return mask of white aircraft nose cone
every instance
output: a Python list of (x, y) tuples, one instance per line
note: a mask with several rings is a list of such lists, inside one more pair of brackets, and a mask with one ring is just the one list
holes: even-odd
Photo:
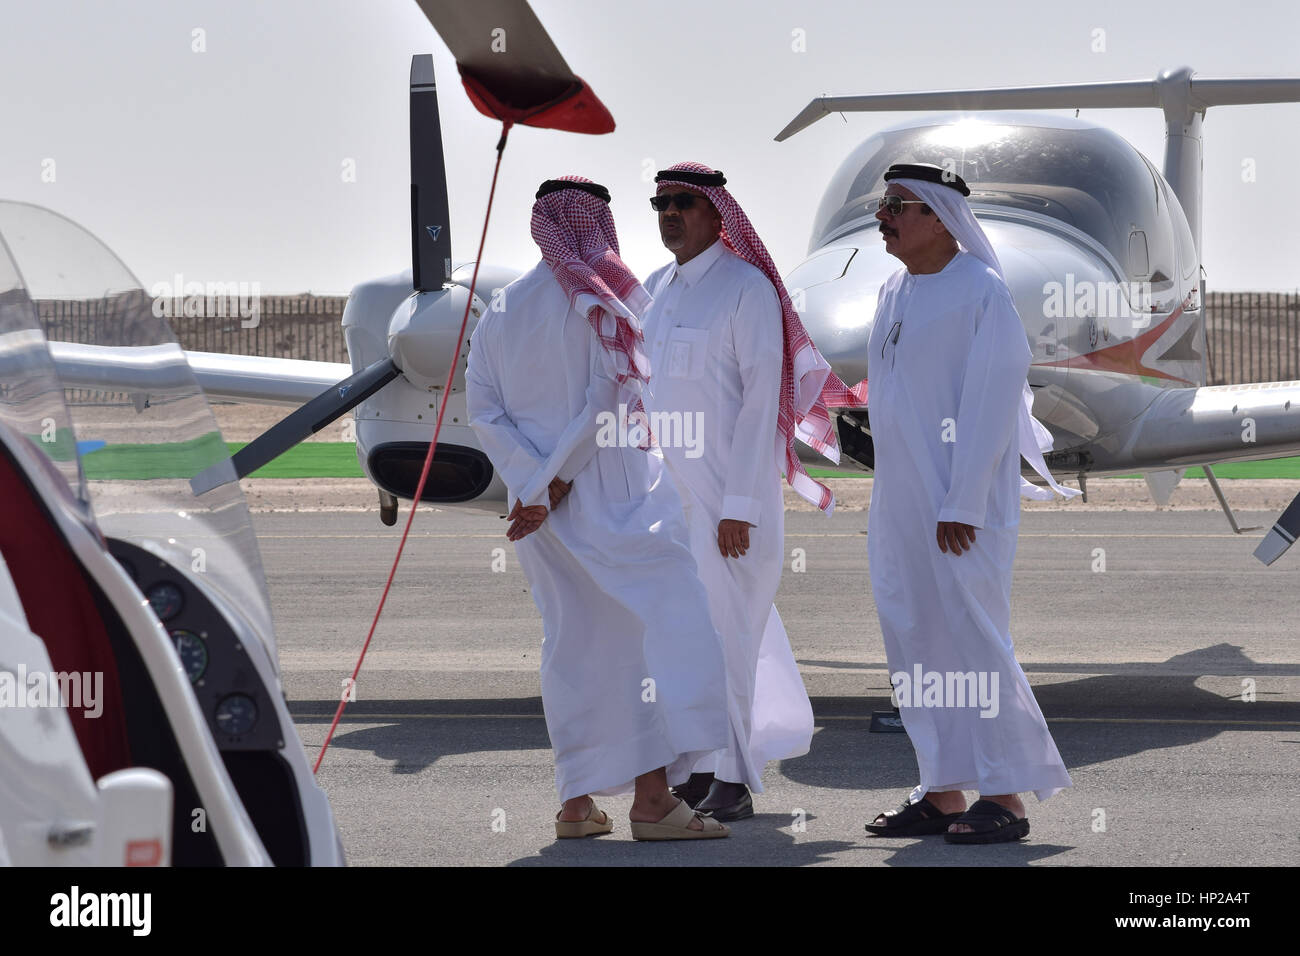
[[(407, 380), (417, 387), (430, 391), (440, 391), (446, 383), (469, 293), (467, 289), (458, 285), (439, 292), (414, 293), (400, 304), (394, 312), (388, 329), (388, 343), (390, 354)], [(464, 389), (464, 371), (467, 359), (469, 338), (487, 304), (474, 295), (463, 339), (460, 343), (460, 356), (452, 383), (452, 391)]]

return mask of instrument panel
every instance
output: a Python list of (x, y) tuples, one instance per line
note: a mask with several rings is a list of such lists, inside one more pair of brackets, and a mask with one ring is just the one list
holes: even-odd
[(220, 751), (273, 750), (283, 748), (283, 735), (268, 692), (237, 634), (211, 600), (185, 575), (160, 558), (122, 539), (109, 539), (109, 550), (137, 585), (170, 636), (179, 661), (192, 686)]

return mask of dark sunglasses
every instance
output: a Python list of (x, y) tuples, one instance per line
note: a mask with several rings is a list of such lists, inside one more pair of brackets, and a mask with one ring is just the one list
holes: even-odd
[(901, 216), (904, 204), (915, 204), (926, 205), (925, 201), (917, 200), (905, 200), (898, 196), (895, 195), (891, 196), (884, 196), (879, 199), (877, 209), (887, 209), (891, 216)]
[(679, 210), (686, 210), (692, 208), (697, 200), (707, 202), (706, 197), (686, 192), (680, 192), (673, 194), (661, 194), (651, 197), (649, 201), (653, 209), (661, 212), (667, 210), (670, 204)]

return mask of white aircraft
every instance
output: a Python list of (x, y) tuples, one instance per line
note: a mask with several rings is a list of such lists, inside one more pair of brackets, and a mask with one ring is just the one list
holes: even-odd
[[(214, 417), (171, 330), (120, 260), (81, 227), (39, 206), (0, 201), (0, 488), (5, 502), (0, 547), (0, 865), (341, 865), (342, 849), (329, 804), (315, 780), (284, 700), (264, 578), (251, 522), (237, 482), (229, 482), (198, 499), (187, 479), (213, 463), (234, 475)], [(91, 379), (74, 384), (61, 378), (37, 314), (37, 300), (57, 310), (61, 303), (94, 303), (90, 341), (78, 346), (105, 357), (104, 380), (130, 379), (123, 396)], [(103, 449), (96, 472), (83, 472), (83, 455)]]
[[(1185, 66), (1148, 80), (1002, 89), (879, 94), (816, 98), (776, 137), (781, 141), (831, 113), (858, 110), (998, 110), (1002, 112), (927, 117), (884, 129), (856, 148), (829, 182), (815, 217), (809, 255), (785, 279), (811, 335), (842, 380), (863, 379), (877, 289), (900, 264), (884, 252), (874, 215), (890, 163), (924, 161), (949, 168), (972, 185), (971, 205), (998, 253), (1033, 350), (1034, 414), (1053, 434), (1047, 463), (1060, 477), (1075, 476), (1085, 491), (1088, 476), (1143, 471), (1155, 500), (1165, 504), (1187, 467), (1202, 465), (1234, 531), (1241, 530), (1211, 470), (1216, 463), (1284, 457), (1300, 453), (1300, 382), (1206, 385), (1204, 289), (1201, 264), (1202, 123), (1210, 106), (1300, 101), (1300, 79), (1202, 78)], [(206, 392), (215, 399), (305, 405), (235, 456), (236, 472), (242, 477), (355, 406), (358, 459), (379, 492), (384, 523), (394, 523), (398, 500), (413, 498), (467, 297), (472, 311), (424, 501), (503, 509), (505, 489), (468, 428), (463, 388), (464, 357), (473, 325), (516, 272), (483, 264), (475, 291), (469, 288), (472, 262), (453, 269), (437, 99), (430, 57), (414, 57), (411, 74), (412, 270), (356, 285), (342, 318), (350, 365), (190, 352), (190, 363)], [(451, 49), (474, 103), (507, 101), (521, 110), (594, 99), (564, 61), (524, 0), (488, 0), (473, 7), (418, 0)], [(1159, 107), (1166, 118), (1166, 150), (1161, 171), (1115, 133), (1088, 121), (1005, 111), (1087, 107)], [(868, 413), (839, 415), (842, 452), (869, 468), (873, 463)], [(1255, 552), (1269, 564), (1300, 534), (1300, 495)], [(56, 345), (53, 352), (63, 374), (79, 377), (78, 362), (102, 376), (96, 357), (85, 349)], [(493, 52), (487, 39), (504, 23), (514, 38), (507, 52)], [(211, 487), (216, 471), (197, 480), (196, 489)]]

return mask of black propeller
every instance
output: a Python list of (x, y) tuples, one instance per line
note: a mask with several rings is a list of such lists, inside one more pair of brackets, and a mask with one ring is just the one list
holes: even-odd
[[(415, 290), (441, 292), (451, 275), (451, 237), (445, 167), (432, 55), (413, 56), (410, 77), (411, 209), (412, 263)], [(242, 478), (276, 458), (355, 407), (402, 373), (390, 355), (338, 382), (280, 421), (232, 456), (233, 474), (224, 461), (205, 470), (190, 481), (196, 496), (230, 480)]]
[(1300, 535), (1300, 495), (1297, 495), (1275, 523), (1254, 552), (1254, 556), (1266, 565), (1270, 565), (1286, 552)]
[[(268, 463), (311, 435), (325, 427), (396, 378), (401, 373), (391, 358), (383, 358), (318, 395), (263, 433), (231, 457), (235, 479), (242, 478)], [(197, 496), (230, 480), (230, 473), (224, 460), (200, 473), (191, 480), (192, 489)]]
[(410, 146), (412, 259), (414, 288), (419, 291), (440, 290), (450, 278), (452, 250), (446, 173), (432, 55), (413, 56), (410, 75)]

